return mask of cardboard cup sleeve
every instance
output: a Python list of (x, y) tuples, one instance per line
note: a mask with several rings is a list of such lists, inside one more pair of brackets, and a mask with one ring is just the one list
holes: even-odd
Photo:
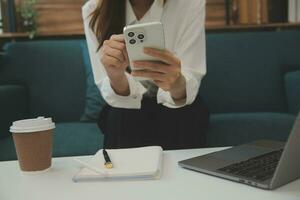
[(45, 130), (47, 131), (36, 132), (23, 134), (21, 133), (13, 133), (13, 138), (19, 162), (20, 167), (22, 171), (41, 171), (47, 169), (51, 166), (53, 135), (52, 130)]

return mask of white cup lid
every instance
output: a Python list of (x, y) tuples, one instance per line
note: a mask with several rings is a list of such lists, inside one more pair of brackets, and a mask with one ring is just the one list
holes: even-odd
[(52, 118), (39, 117), (34, 119), (29, 119), (21, 120), (13, 122), (12, 126), (10, 128), (10, 132), (15, 133), (26, 133), (42, 131), (54, 129), (55, 128), (55, 124), (52, 120)]

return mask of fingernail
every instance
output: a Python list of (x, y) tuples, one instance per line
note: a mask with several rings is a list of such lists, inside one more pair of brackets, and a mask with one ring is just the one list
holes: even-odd
[(144, 48), (144, 53), (148, 53), (150, 50), (148, 48)]

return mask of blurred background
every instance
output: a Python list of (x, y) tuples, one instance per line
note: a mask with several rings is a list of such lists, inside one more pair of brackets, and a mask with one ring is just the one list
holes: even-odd
[[(42, 35), (54, 36), (61, 35), (82, 35), (83, 31), (81, 15), (81, 7), (85, 2), (85, 0), (1, 0), (1, 27), (0, 31), (3, 33), (1, 37), (23, 37), (25, 32), (29, 32), (32, 36), (37, 34)], [(207, 14), (206, 25), (208, 31), (220, 31), (254, 29), (298, 28), (300, 24), (300, 2), (297, 0), (207, 0), (207, 4), (206, 8)]]

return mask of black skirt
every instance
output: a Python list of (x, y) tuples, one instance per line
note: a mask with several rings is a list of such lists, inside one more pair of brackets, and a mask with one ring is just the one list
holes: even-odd
[(207, 106), (198, 95), (193, 104), (181, 108), (171, 109), (157, 103), (156, 98), (150, 98), (144, 97), (142, 101), (142, 105), (141, 109), (132, 109), (114, 108), (108, 105), (105, 106), (100, 114), (98, 125), (105, 136), (104, 139), (104, 147), (112, 149), (119, 148), (124, 148), (139, 147), (153, 145), (159, 145), (165, 150), (191, 148), (197, 148), (204, 147), (205, 143), (205, 132), (209, 123), (209, 114)]

